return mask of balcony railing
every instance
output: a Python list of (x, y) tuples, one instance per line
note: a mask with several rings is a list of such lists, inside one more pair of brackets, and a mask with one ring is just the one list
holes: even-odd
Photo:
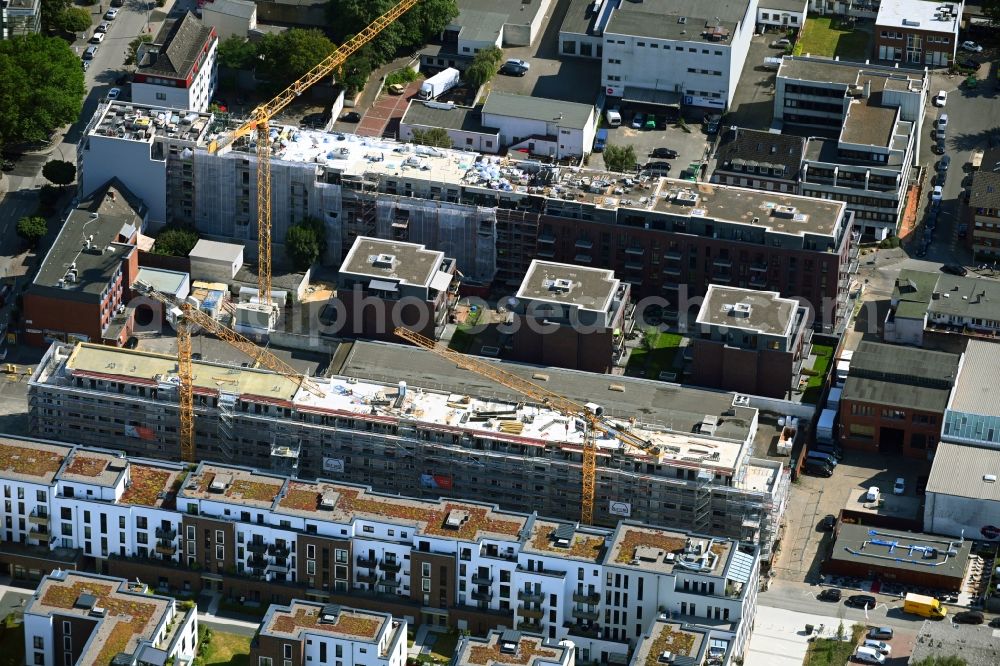
[(377, 574), (373, 573), (358, 573), (357, 579), (359, 583), (372, 584), (376, 582), (378, 578)]
[(383, 571), (395, 573), (400, 571), (402, 564), (397, 560), (384, 560), (377, 566)]
[(518, 610), (519, 615), (525, 618), (539, 620), (544, 617), (544, 610), (540, 608), (528, 606), (521, 606)]
[(33, 539), (40, 540), (48, 541), (50, 535), (49, 534), (46, 526), (37, 525), (30, 528), (29, 533), (29, 538)]
[(491, 585), (493, 581), (492, 577), (488, 575), (482, 575), (478, 573), (472, 574), (472, 581), (473, 585)]
[(267, 572), (288, 573), (290, 569), (288, 560), (284, 559), (280, 559), (275, 561), (268, 564), (266, 568)]
[(574, 635), (592, 638), (602, 638), (602, 633), (599, 627), (595, 625), (576, 623), (571, 623), (567, 622), (562, 625), (568, 630), (569, 635)]
[(286, 558), (290, 553), (288, 546), (272, 544), (268, 549), (268, 553), (272, 556), (278, 558)]
[(356, 561), (358, 567), (367, 568), (371, 569), (376, 567), (377, 560), (374, 556), (368, 557), (362, 555), (358, 555)]
[(37, 525), (49, 525), (49, 514), (44, 511), (39, 511), (36, 509), (29, 514), (28, 519), (29, 523)]
[(247, 561), (247, 566), (255, 568), (261, 568), (265, 567), (268, 563), (267, 559), (261, 555), (257, 554), (251, 554)]
[(257, 554), (262, 554), (266, 553), (269, 545), (263, 542), (251, 541), (246, 544), (246, 548), (249, 552)]
[(572, 608), (571, 614), (574, 618), (591, 621), (596, 621), (599, 617), (598, 611), (594, 610), (588, 610), (577, 608)]
[(477, 601), (490, 601), (493, 595), (492, 591), (488, 588), (478, 588), (471, 593), (471, 598)]
[(176, 538), (177, 534), (176, 529), (172, 528), (168, 528), (158, 527), (155, 531), (155, 535), (157, 539), (172, 540)]
[(522, 590), (524, 589), (518, 591), (517, 596), (518, 600), (528, 602), (541, 603), (544, 599), (545, 595), (541, 592)]
[(176, 553), (177, 547), (172, 541), (164, 539), (159, 539), (155, 547), (155, 551), (161, 555), (172, 556)]
[(524, 621), (517, 624), (517, 629), (520, 631), (535, 633), (542, 633), (542, 628), (540, 623), (536, 621)]
[(599, 592), (574, 592), (572, 596), (573, 603), (583, 603), (595, 605), (600, 602), (601, 596)]
[(378, 581), (378, 585), (385, 588), (394, 589), (401, 585), (401, 579), (395, 576), (384, 576)]

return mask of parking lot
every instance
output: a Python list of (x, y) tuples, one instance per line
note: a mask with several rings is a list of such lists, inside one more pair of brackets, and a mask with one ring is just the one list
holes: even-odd
[[(689, 125), (687, 130), (668, 123), (665, 129), (634, 129), (630, 125), (632, 119), (638, 110), (626, 106), (622, 112), (623, 122), (621, 126), (616, 128), (608, 127), (605, 122), (601, 127), (608, 130), (607, 144), (618, 146), (634, 146), (639, 166), (649, 162), (667, 163), (671, 165), (668, 173), (672, 177), (681, 177), (681, 173), (693, 162), (700, 162), (706, 158), (710, 150), (712, 137), (706, 134), (701, 125)], [(668, 148), (677, 151), (679, 157), (669, 160), (653, 158), (650, 153), (656, 148)], [(597, 169), (605, 169), (603, 158), (600, 153), (593, 153), (589, 160), (589, 167)], [(659, 118), (664, 117), (661, 111)]]

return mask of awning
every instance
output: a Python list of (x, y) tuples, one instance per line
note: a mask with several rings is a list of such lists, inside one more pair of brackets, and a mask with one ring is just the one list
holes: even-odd
[(374, 279), (370, 281), (368, 286), (369, 290), (383, 291), (388, 292), (394, 292), (398, 291), (398, 284), (394, 282), (382, 280)]
[(681, 104), (681, 95), (679, 92), (655, 90), (626, 86), (624, 90), (623, 101), (648, 104), (679, 109)]
[(452, 281), (452, 274), (442, 271), (438, 271), (433, 278), (431, 284), (431, 288), (438, 291), (446, 291), (449, 287)]

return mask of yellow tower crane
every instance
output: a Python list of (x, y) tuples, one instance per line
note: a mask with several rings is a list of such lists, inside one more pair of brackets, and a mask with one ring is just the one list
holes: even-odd
[(256, 364), (299, 383), (300, 387), (320, 398), (325, 397), (325, 393), (314, 381), (300, 373), (275, 355), (239, 333), (230, 329), (187, 302), (179, 302), (142, 282), (136, 282), (134, 287), (145, 295), (159, 302), (166, 308), (177, 308), (179, 312), (176, 321), (178, 348), (179, 407), (180, 427), (179, 438), (182, 461), (195, 462), (194, 431), (194, 396), (191, 336), (193, 327), (198, 326), (208, 331), (254, 360)]
[(569, 418), (581, 418), (585, 423), (585, 432), (582, 456), (582, 475), (581, 524), (592, 524), (595, 493), (596, 461), (595, 432), (600, 431), (618, 439), (625, 445), (633, 447), (658, 459), (661, 451), (649, 442), (616, 425), (603, 416), (603, 408), (591, 402), (583, 405), (512, 373), (502, 369), (495, 364), (445, 348), (438, 347), (433, 340), (405, 328), (399, 327), (394, 330), (395, 335), (419, 347), (433, 352), (440, 357), (522, 395), (543, 404)]
[(420, 0), (401, 0), (398, 4), (376, 19), (271, 100), (260, 105), (252, 111), (248, 120), (239, 127), (209, 145), (208, 152), (213, 153), (225, 150), (237, 139), (256, 132), (258, 241), (259, 249), (258, 288), (259, 303), (271, 305), (271, 186), (270, 157), (271, 145), (269, 130), (270, 121), (296, 98), (317, 82), (328, 76), (348, 58), (416, 4)]

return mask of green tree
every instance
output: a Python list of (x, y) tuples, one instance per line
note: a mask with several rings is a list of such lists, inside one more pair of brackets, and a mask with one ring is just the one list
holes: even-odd
[(42, 173), (44, 177), (55, 185), (64, 186), (71, 184), (75, 180), (76, 174), (76, 168), (74, 164), (68, 161), (56, 160), (50, 160), (43, 166)]
[(260, 43), (259, 52), (261, 57), (259, 71), (262, 75), (273, 83), (282, 86), (287, 85), (304, 74), (335, 50), (335, 46), (319, 29), (301, 29), (293, 28), (278, 34), (267, 34)]
[(19, 220), (16, 227), (16, 233), (33, 247), (37, 246), (38, 242), (44, 237), (48, 230), (46, 218), (34, 216), (36, 217), (24, 217)]
[(167, 227), (156, 238), (153, 250), (153, 254), (169, 256), (187, 256), (191, 251), (199, 239), (197, 232), (189, 227)]
[[(437, 37), (458, 14), (457, 0), (423, 0), (384, 29), (372, 40), (370, 62), (376, 67), (388, 62), (402, 52), (410, 52)], [(339, 44), (359, 32), (376, 18), (392, 8), (399, 0), (330, 0), (326, 8), (333, 37)]]
[(319, 219), (312, 217), (307, 217), (297, 224), (288, 228), (285, 239), (286, 253), (296, 269), (302, 271), (309, 269), (326, 251), (326, 235), (324, 226)]
[(64, 39), (34, 34), (0, 41), (0, 145), (23, 141), (46, 141), (54, 129), (74, 121), (79, 117), (85, 92), (83, 71), (78, 58)]
[(451, 148), (453, 145), (452, 139), (446, 130), (442, 128), (433, 128), (426, 130), (414, 129), (412, 142), (416, 144), (446, 148)]
[(71, 6), (71, 0), (40, 0), (41, 20), (43, 30), (48, 31), (56, 27), (56, 20), (64, 10)]
[(220, 65), (232, 69), (253, 70), (257, 63), (258, 53), (257, 45), (241, 37), (235, 35), (219, 43), (218, 49), (218, 60)]
[(605, 148), (603, 155), (605, 165), (610, 171), (623, 172), (633, 171), (637, 164), (637, 157), (633, 146), (617, 146), (609, 144)]
[(960, 657), (952, 655), (950, 656), (932, 656), (925, 657), (925, 658), (917, 662), (913, 662), (912, 666), (967, 666), (966, 660)]
[(488, 82), (496, 73), (503, 59), (503, 51), (495, 46), (482, 50), (475, 55), (465, 73), (466, 80), (473, 86), (477, 88)]
[(344, 87), (350, 98), (365, 86), (373, 70), (371, 50), (366, 46), (350, 57), (341, 67), (337, 75), (338, 83)]
[(91, 14), (85, 9), (77, 7), (68, 7), (60, 12), (53, 18), (52, 27), (63, 32), (74, 33), (87, 31), (91, 25)]
[(996, 27), (1000, 26), (1000, 0), (984, 0), (981, 4), (982, 12), (989, 20), (991, 26)]
[(144, 33), (129, 42), (126, 48), (126, 53), (124, 63), (127, 66), (136, 66), (138, 50), (142, 44), (152, 42), (152, 35)]

